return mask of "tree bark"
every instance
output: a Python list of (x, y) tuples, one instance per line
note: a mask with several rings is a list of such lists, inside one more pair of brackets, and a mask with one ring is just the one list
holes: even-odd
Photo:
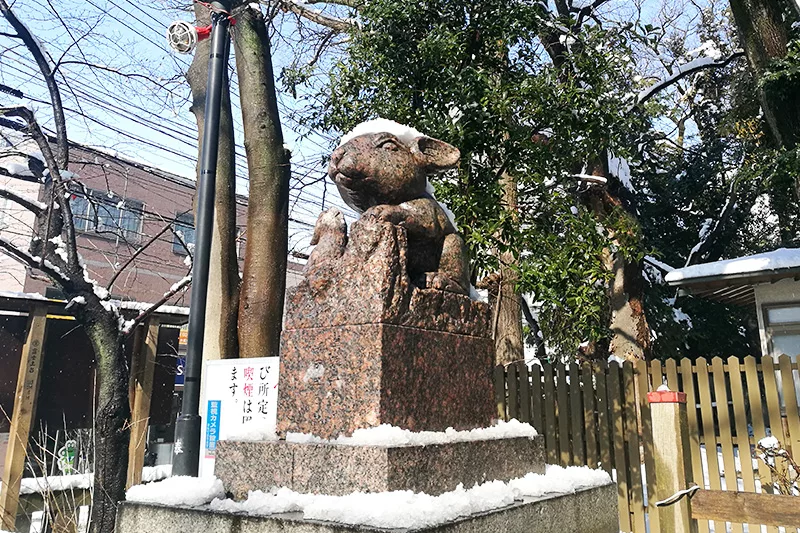
[[(230, 96), (228, 92), (224, 90), (220, 116), (219, 151), (215, 192), (215, 209), (210, 264), (203, 355), (203, 360), (238, 358), (238, 338), (236, 330), (239, 302), (239, 273), (237, 252), (235, 151), (234, 134)], [(198, 146), (202, 143), (210, 45), (210, 39), (199, 43), (186, 77), (192, 92), (192, 112), (196, 118), (198, 130)], [(195, 14), (200, 24), (210, 24), (209, 10), (195, 2)]]
[(246, 6), (237, 13), (237, 23), (234, 29), (234, 42), (241, 101), (250, 186), (249, 192), (247, 236), (238, 325), (240, 352), (241, 357), (277, 356), (279, 352), (286, 278), (286, 266), (288, 247), (288, 206), (290, 170), (289, 153), (284, 147), (276, 95), (269, 39), (266, 26), (260, 12)]
[[(652, 343), (650, 337), (650, 331), (643, 303), (644, 288), (641, 264), (626, 260), (621, 253), (605, 249), (602, 260), (605, 269), (614, 274), (608, 292), (609, 329), (611, 334), (608, 344), (608, 353), (627, 360), (650, 359)], [(622, 201), (610, 193), (607, 188), (596, 187), (590, 190), (585, 197), (587, 204), (596, 218), (600, 223), (616, 209), (622, 209)], [(604, 359), (608, 356), (602, 348), (606, 343), (591, 343), (586, 355), (591, 359)], [(604, 168), (603, 172), (608, 178), (610, 186), (614, 181), (608, 169)], [(617, 237), (610, 234), (612, 243), (619, 244)], [(628, 210), (624, 210), (624, 216), (634, 218)]]
[(95, 449), (94, 490), (90, 531), (100, 533), (112, 533), (115, 528), (117, 504), (125, 499), (131, 415), (128, 394), (128, 368), (115, 316), (103, 309), (98, 298), (88, 294), (86, 309), (79, 315), (95, 352), (97, 369), (96, 378), (97, 409), (95, 417), (94, 440)]
[[(785, 57), (788, 51), (788, 46), (792, 24), (798, 20), (796, 7), (792, 0), (731, 0), (730, 4), (740, 40), (750, 64), (760, 78), (774, 60)], [(788, 75), (774, 82), (762, 84), (759, 94), (765, 119), (771, 133), (778, 145), (788, 149), (793, 149), (800, 139), (800, 84), (790, 80)], [(800, 181), (796, 181), (796, 186), (800, 188)]]
[[(495, 363), (505, 365), (515, 361), (524, 360), (524, 349), (521, 308), (517, 288), (518, 274), (514, 267), (516, 263), (515, 255), (511, 252), (503, 252), (501, 256), (500, 276), (496, 300), (494, 337), (496, 350)], [(501, 177), (500, 182), (503, 192), (503, 199), (507, 210), (515, 214), (518, 208), (517, 199), (517, 181), (510, 173), (504, 172)]]

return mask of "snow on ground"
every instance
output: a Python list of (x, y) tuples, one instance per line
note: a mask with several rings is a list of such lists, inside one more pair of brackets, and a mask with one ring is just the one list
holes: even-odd
[(438, 496), (402, 491), (378, 493), (354, 493), (344, 496), (302, 494), (283, 488), (266, 493), (261, 491), (251, 491), (247, 500), (239, 502), (228, 499), (214, 499), (210, 504), (211, 510), (242, 513), (258, 516), (289, 512), (301, 512), (305, 519), (337, 522), (347, 524), (387, 528), (414, 528), (432, 526), (477, 513), (505, 507), (525, 497), (541, 497), (546, 495), (570, 493), (601, 486), (611, 482), (611, 478), (601, 470), (593, 470), (587, 467), (562, 467), (549, 465), (545, 474), (531, 474), (508, 482), (492, 481), (466, 489), (461, 485), (456, 489)]
[(145, 483), (157, 481), (170, 477), (172, 470), (172, 464), (167, 464), (165, 465), (158, 465), (151, 467), (144, 467), (142, 474), (142, 483)]
[(695, 265), (675, 270), (667, 274), (665, 279), (668, 283), (697, 278), (722, 275), (755, 273), (765, 271), (800, 267), (800, 249), (792, 249), (782, 248), (774, 251), (733, 259)]
[(196, 507), (207, 503), (217, 498), (225, 498), (225, 492), (222, 481), (214, 477), (206, 478), (198, 478), (187, 476), (174, 476), (161, 481), (131, 487), (126, 493), (126, 500), (131, 502), (146, 503), (173, 506), (185, 506)]
[[(24, 478), (20, 482), (20, 494), (25, 495), (40, 493), (74, 490), (90, 489), (93, 483), (94, 477), (92, 473), (85, 473), (85, 474)], [(142, 483), (152, 482), (164, 479), (170, 476), (172, 465), (160, 465), (152, 467), (144, 467), (142, 473)]]
[(92, 485), (94, 476), (91, 474), (82, 474), (59, 476), (25, 478), (21, 479), (20, 492), (21, 495), (78, 489), (89, 489)]
[[(383, 424), (377, 427), (357, 429), (351, 437), (341, 436), (333, 440), (326, 440), (310, 434), (288, 432), (286, 438), (287, 442), (298, 443), (333, 444), (357, 446), (422, 446), (471, 441), (525, 437), (532, 438), (538, 435), (537, 431), (529, 424), (513, 419), (507, 422), (500, 420), (492, 427), (460, 431), (450, 428), (440, 432), (426, 431), (414, 432), (387, 424)], [(227, 436), (226, 440), (255, 441), (278, 439), (274, 434), (259, 430), (254, 430), (247, 433)]]

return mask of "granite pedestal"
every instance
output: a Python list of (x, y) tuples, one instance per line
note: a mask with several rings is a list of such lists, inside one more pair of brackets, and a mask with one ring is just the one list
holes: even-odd
[(526, 498), (506, 507), (465, 517), (438, 525), (412, 529), (403, 528), (389, 529), (305, 520), (300, 513), (287, 513), (261, 517), (211, 511), (206, 507), (192, 509), (130, 503), (121, 503), (118, 509), (116, 532), (121, 533), (196, 533), (200, 531), (210, 533), (389, 533), (619, 533), (615, 484), (604, 486), (568, 494), (552, 494), (539, 498)]
[(337, 495), (344, 495), (353, 492), (379, 492), (405, 490), (435, 495), (454, 490), (461, 482), (466, 487), (492, 480), (508, 480), (521, 477), (530, 472), (545, 473), (543, 439), (522, 437), (420, 446), (363, 446), (274, 442), (246, 442), (222, 441), (218, 442), (215, 474), (235, 499), (245, 499), (249, 490), (269, 491), (272, 487), (287, 487), (298, 492)]
[(494, 355), (489, 306), (461, 294), (416, 286), (406, 273), (406, 231), (389, 223), (359, 221), (342, 256), (309, 270), (302, 282), (288, 293), (282, 339), (277, 433), (300, 432), (331, 439), (358, 429), (388, 424), (415, 431), (441, 431), (447, 428), (464, 429), (490, 426), (495, 413), (491, 377)]

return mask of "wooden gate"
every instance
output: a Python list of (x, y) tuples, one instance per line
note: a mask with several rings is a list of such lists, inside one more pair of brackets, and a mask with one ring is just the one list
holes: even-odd
[[(495, 367), (494, 378), (499, 414), (507, 419), (513, 418), (532, 423), (544, 436), (548, 464), (587, 465), (604, 468), (617, 481), (621, 530), (634, 533), (659, 532), (658, 515), (650, 509), (648, 495), (661, 499), (671, 495), (657, 494), (650, 413), (645, 394), (665, 383), (673, 390), (686, 392), (693, 479), (702, 489), (775, 493), (773, 475), (765, 463), (757, 458), (756, 444), (767, 435), (774, 435), (791, 454), (800, 459), (800, 420), (795, 383), (799, 368), (788, 356), (782, 356), (777, 364), (770, 358), (714, 358), (710, 363), (702, 358), (693, 361), (688, 359), (617, 364), (546, 364), (528, 367), (522, 363)], [(702, 520), (698, 523), (700, 533), (727, 531), (725, 523)], [(743, 523), (731, 523), (733, 533), (744, 532)], [(759, 524), (751, 524), (747, 531), (760, 531)], [(777, 533), (778, 527), (768, 526), (767, 531)]]

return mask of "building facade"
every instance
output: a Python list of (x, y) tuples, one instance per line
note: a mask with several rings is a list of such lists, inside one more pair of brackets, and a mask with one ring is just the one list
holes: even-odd
[[(71, 188), (71, 203), (77, 236), (78, 250), (85, 262), (88, 276), (104, 287), (117, 275), (109, 290), (113, 299), (155, 302), (190, 272), (189, 250), (194, 246), (194, 221), (192, 205), (195, 192), (194, 181), (103, 150), (72, 144), (70, 171), (75, 174), (75, 184)], [(38, 293), (53, 297), (59, 294), (45, 277), (0, 253), (0, 291)], [(26, 249), (32, 235), (34, 218), (32, 214), (9, 201), (0, 200), (0, 234)], [(34, 178), (30, 180), (0, 176), (0, 185), (30, 197), (43, 196), (43, 187)], [(237, 196), (237, 250), (241, 264), (245, 248), (247, 197)], [(302, 266), (290, 262), (287, 274), (287, 285), (292, 286), (299, 282)], [(189, 305), (190, 290), (176, 295), (171, 304)]]

